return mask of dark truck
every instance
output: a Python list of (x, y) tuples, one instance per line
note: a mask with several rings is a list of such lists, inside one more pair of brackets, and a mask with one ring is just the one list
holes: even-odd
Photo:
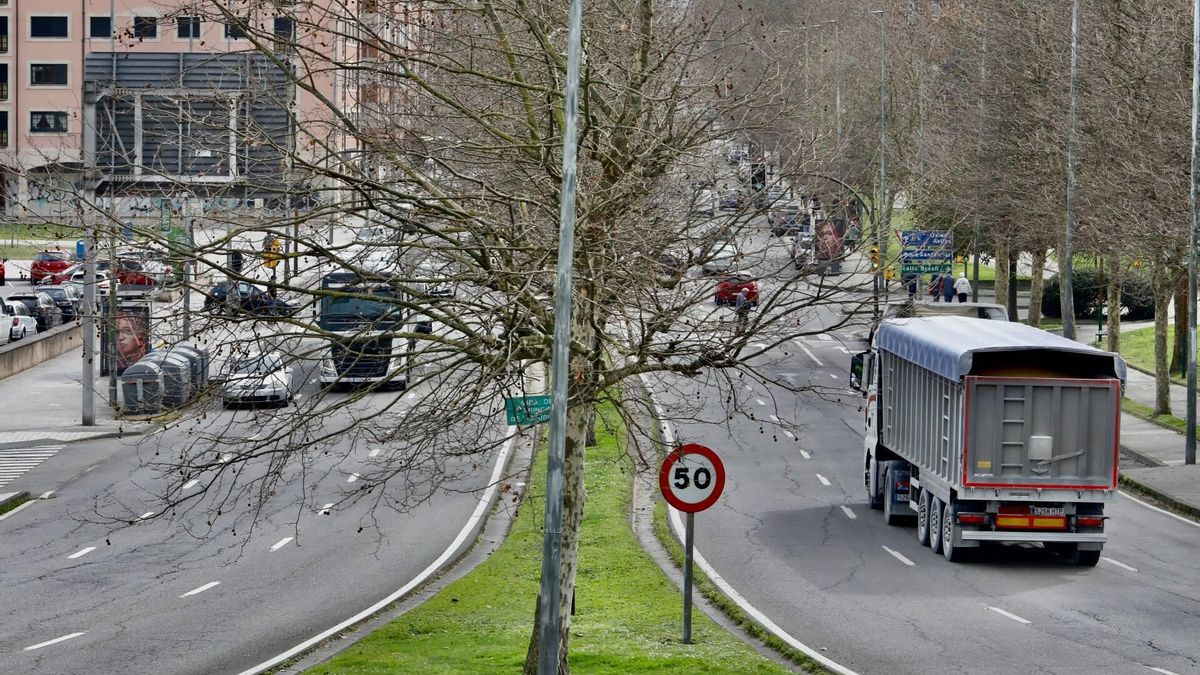
[(415, 338), (410, 336), (418, 330), (407, 295), (401, 288), (380, 278), (365, 278), (350, 272), (338, 272), (325, 275), (320, 288), (331, 293), (322, 294), (317, 322), (319, 328), (333, 335), (321, 368), (320, 381), (330, 386), (381, 383), (400, 388), (406, 387), (411, 356), (415, 346)]

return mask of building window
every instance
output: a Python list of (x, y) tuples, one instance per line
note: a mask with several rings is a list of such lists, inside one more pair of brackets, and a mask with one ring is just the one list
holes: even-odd
[(0, 53), (9, 53), (9, 18), (6, 16), (0, 16)]
[(31, 77), (30, 82), (31, 86), (64, 86), (69, 84), (68, 79), (68, 64), (41, 64), (35, 63), (30, 66)]
[(225, 25), (224, 32), (226, 39), (244, 39), (246, 36), (244, 29), (244, 23), (239, 21), (240, 22), (227, 22)]
[(291, 40), (295, 35), (295, 24), (294, 19), (287, 17), (276, 17), (274, 20), (274, 33), (276, 37)]
[(68, 114), (65, 112), (53, 111), (32, 111), (30, 114), (30, 133), (64, 133), (68, 130), (67, 126)]
[(112, 37), (112, 21), (110, 16), (91, 16), (89, 22), (89, 38), (102, 38), (107, 39)]
[(8, 124), (9, 118), (9, 113), (6, 111), (0, 111), (0, 147), (7, 148), (9, 144), (9, 128)]
[(0, 101), (5, 101), (9, 100), (10, 89), (9, 76), (9, 68), (8, 64), (0, 64)]
[(69, 38), (69, 26), (68, 17), (64, 16), (30, 16), (30, 38), (57, 39), (62, 39)]
[(177, 18), (177, 37), (183, 39), (199, 38), (201, 34), (201, 25), (200, 18), (195, 16), (181, 16)]
[(153, 16), (135, 16), (133, 19), (133, 29), (134, 37), (139, 40), (152, 39), (157, 38), (157, 26), (158, 18)]

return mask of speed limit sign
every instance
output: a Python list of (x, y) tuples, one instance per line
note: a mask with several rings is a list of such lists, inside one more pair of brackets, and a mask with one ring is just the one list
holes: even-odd
[(687, 513), (693, 513), (705, 510), (715, 504), (722, 492), (725, 481), (724, 467), (716, 453), (708, 447), (697, 444), (685, 444), (668, 454), (661, 465), (659, 480), (662, 493), (669, 504), (678, 510)]

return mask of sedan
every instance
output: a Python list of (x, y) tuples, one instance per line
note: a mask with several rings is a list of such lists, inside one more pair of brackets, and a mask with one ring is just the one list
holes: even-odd
[(8, 326), (8, 334), (10, 342), (21, 340), (38, 332), (36, 319), (32, 315), (24, 304), (19, 302), (5, 302), (0, 302), (0, 310), (2, 310), (5, 322)]
[(70, 256), (66, 251), (58, 250), (45, 250), (35, 254), (30, 270), (31, 283), (36, 284), (42, 283), (53, 275), (62, 272), (71, 266)]
[(240, 311), (259, 317), (287, 317), (294, 316), (300, 308), (296, 305), (274, 295), (259, 286), (245, 282), (227, 280), (218, 283), (207, 291), (204, 305), (206, 310), (219, 314), (224, 313), (234, 314)]
[(22, 303), (36, 320), (39, 331), (44, 331), (61, 324), (63, 320), (62, 311), (55, 302), (48, 294), (40, 292), (30, 292), (10, 295), (8, 300)]
[(291, 367), (285, 367), (280, 352), (254, 352), (235, 362), (224, 382), (222, 389), (223, 405), (228, 408), (245, 403), (273, 403), (280, 407), (287, 406), (292, 397), (292, 389), (293, 371)]
[(747, 292), (747, 298), (753, 306), (757, 306), (759, 299), (759, 287), (753, 274), (749, 272), (739, 272), (723, 276), (719, 279), (716, 286), (715, 301), (718, 306), (727, 305), (734, 305), (739, 294), (744, 288)]
[[(96, 290), (99, 295), (105, 296), (110, 292), (113, 283), (107, 271), (98, 270), (95, 272), (96, 286)], [(69, 283), (76, 286), (82, 290), (86, 282), (86, 273), (81, 267), (72, 273), (68, 280), (59, 283)]]
[(65, 322), (74, 320), (80, 316), (83, 299), (81, 291), (73, 284), (66, 284), (62, 285), (56, 285), (38, 286), (35, 290), (50, 296), (61, 310), (64, 323)]

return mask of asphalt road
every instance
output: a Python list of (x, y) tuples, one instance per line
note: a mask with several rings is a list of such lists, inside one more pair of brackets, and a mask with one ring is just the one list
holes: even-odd
[[(215, 406), (201, 427), (184, 426), (147, 437), (137, 444), (112, 439), (74, 445), (24, 476), (21, 484), (54, 493), (0, 522), (0, 604), (7, 616), (0, 626), (0, 673), (238, 673), (357, 613), (408, 582), (440, 556), (467, 521), (489, 479), (500, 448), (481, 458), (449, 460), (438, 467), (443, 489), (431, 490), (437, 476), (418, 473), (386, 493), (378, 491), (357, 502), (359, 484), (399, 448), (349, 433), (292, 462), (277, 483), (263, 483), (264, 505), (254, 518), (241, 503), (229, 503), (220, 518), (207, 507), (224, 498), (229, 481), (218, 479), (204, 492), (215, 471), (185, 483), (155, 469), (154, 462), (190, 446), (190, 435), (211, 427), (242, 438), (228, 444), (235, 453), (267, 442), (288, 409), (223, 411)], [(401, 414), (425, 394), (421, 388), (399, 395), (400, 408), (379, 413), (393, 395), (375, 394), (348, 407), (332, 424), (358, 415)], [(155, 495), (171, 486), (196, 499), (170, 513), (150, 516), (131, 527), (117, 527), (100, 517), (116, 515), (135, 519), (156, 509)], [(396, 509), (390, 500), (403, 494), (424, 499), (411, 509)], [(269, 460), (250, 461), (239, 469), (250, 476), (262, 475)], [(505, 428), (497, 423), (486, 433), (499, 440)]]
[[(803, 338), (759, 357), (758, 371), (780, 384), (714, 378), (704, 382), (659, 378), (654, 385), (681, 442), (701, 442), (720, 451), (729, 479), (720, 503), (696, 517), (697, 548), (718, 573), (759, 610), (793, 636), (846, 667), (861, 673), (991, 673), (1200, 672), (1200, 642), (1194, 637), (1200, 608), (1200, 574), (1194, 562), (1200, 528), (1121, 497), (1108, 508), (1110, 541), (1097, 568), (1073, 568), (1038, 547), (999, 547), (966, 564), (951, 564), (918, 543), (914, 527), (890, 527), (867, 504), (863, 486), (860, 395), (847, 387), (849, 355), (865, 347), (854, 330), (846, 326), (827, 335)], [(812, 320), (832, 324), (843, 315), (829, 306), (813, 314)], [(793, 392), (784, 383), (813, 390)]]

